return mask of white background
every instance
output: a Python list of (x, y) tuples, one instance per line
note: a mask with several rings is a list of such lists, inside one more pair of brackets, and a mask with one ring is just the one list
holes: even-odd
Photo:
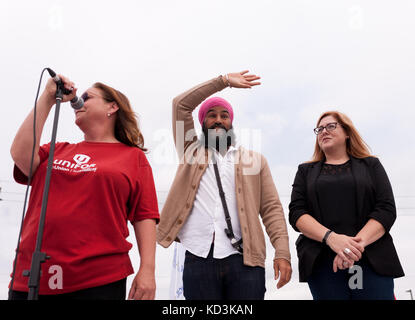
[[(19, 126), (32, 108), (41, 70), (46, 66), (71, 78), (82, 92), (97, 81), (111, 85), (127, 95), (139, 117), (155, 179), (161, 209), (175, 173), (177, 164), (171, 134), (171, 101), (178, 94), (199, 83), (225, 73), (247, 69), (262, 77), (262, 85), (249, 90), (227, 89), (219, 94), (231, 102), (235, 111), (234, 127), (260, 135), (260, 143), (253, 146), (248, 138), (245, 147), (259, 149), (267, 157), (287, 215), (291, 186), (298, 164), (311, 158), (315, 137), (312, 131), (319, 115), (324, 111), (336, 109), (349, 115), (375, 155), (379, 156), (391, 180), (398, 209), (398, 218), (391, 232), (406, 274), (404, 278), (395, 280), (397, 299), (409, 299), (408, 289), (415, 289), (415, 262), (412, 248), (415, 243), (411, 227), (415, 221), (414, 131), (415, 71), (415, 23), (414, 19), (415, 5), (414, 1), (339, 1), (322, 0), (308, 1), (179, 0), (161, 1), (17, 1), (5, 0), (0, 2), (0, 85), (2, 106), (0, 124), (0, 188), (0, 298), (7, 299), (7, 289), (23, 206), (24, 188), (13, 182), (12, 172), (13, 164), (9, 152), (12, 140)], [(268, 244), (266, 299), (311, 299), (307, 285), (298, 283), (297, 259), (294, 244), (297, 235), (289, 226), (292, 261), (294, 273), (290, 283), (277, 292), (272, 269), (272, 249)], [(157, 299), (167, 299), (173, 247), (166, 249), (157, 246)], [(68, 105), (63, 105), (57, 141), (79, 142), (83, 139), (82, 132), (75, 126), (73, 112)], [(135, 245), (130, 254), (136, 271), (140, 262), (134, 238), (128, 240)], [(50, 115), (42, 137), (42, 144), (50, 140), (52, 117)]]

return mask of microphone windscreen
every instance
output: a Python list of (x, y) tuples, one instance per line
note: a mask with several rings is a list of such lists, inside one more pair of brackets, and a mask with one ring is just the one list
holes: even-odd
[(71, 102), (71, 105), (73, 109), (77, 110), (83, 107), (84, 103), (84, 100), (82, 98), (78, 98), (76, 95), (70, 102)]

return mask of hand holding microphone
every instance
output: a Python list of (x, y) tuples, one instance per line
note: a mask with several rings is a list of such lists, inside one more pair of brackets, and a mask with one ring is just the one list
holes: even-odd
[(76, 96), (77, 87), (75, 89), (75, 84), (65, 77), (61, 75), (57, 75), (51, 68), (46, 68), (52, 78), (48, 82), (46, 86), (45, 90), (50, 98), (55, 99), (56, 91), (57, 86), (61, 88), (63, 95), (62, 102), (70, 101), (73, 109), (79, 109), (83, 107), (84, 103), (83, 99)]

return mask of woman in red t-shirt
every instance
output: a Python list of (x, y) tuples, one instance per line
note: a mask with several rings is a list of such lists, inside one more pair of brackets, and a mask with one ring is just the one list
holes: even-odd
[[(52, 298), (97, 299), (126, 299), (126, 277), (134, 272), (128, 253), (132, 246), (126, 239), (128, 235), (127, 220), (134, 226), (140, 257), (140, 267), (129, 292), (128, 299), (155, 299), (155, 225), (160, 220), (152, 171), (144, 153), (144, 139), (138, 127), (136, 118), (128, 100), (121, 92), (101, 83), (96, 83), (82, 95), (84, 106), (75, 112), (75, 122), (84, 134), (84, 141), (75, 144), (65, 143), (56, 143), (50, 186), (42, 249), (51, 258), (42, 264), (42, 273), (39, 289), (39, 299)], [(55, 102), (56, 85), (51, 78), (37, 103), (35, 155), (33, 162), (32, 189), (27, 212), (24, 221), (13, 286), (8, 299), (27, 299), (28, 278), (23, 276), (23, 270), (30, 270), (31, 259), (35, 246), (50, 144), (40, 146), (40, 139), (46, 119)], [(11, 148), (11, 154), (15, 163), (14, 176), (17, 182), (27, 184), (31, 160), (31, 152), (33, 144), (33, 127), (34, 109), (19, 128)], [(74, 88), (71, 94), (63, 96), (63, 102), (71, 100), (76, 94), (77, 90), (72, 82), (60, 75), (66, 88)]]

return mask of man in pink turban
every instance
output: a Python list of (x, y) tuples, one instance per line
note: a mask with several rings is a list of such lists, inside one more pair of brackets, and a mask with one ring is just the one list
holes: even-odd
[[(266, 247), (260, 217), (272, 244), (275, 249), (274, 263), (275, 279), (279, 278), (277, 289), (283, 286), (291, 279), (291, 270), (287, 228), (283, 210), (266, 159), (260, 153), (235, 145), (232, 123), (234, 118), (234, 112), (230, 103), (221, 97), (208, 98), (227, 87), (250, 88), (260, 84), (256, 75), (249, 75), (247, 71), (220, 76), (197, 86), (176, 97), (173, 101), (173, 133), (177, 150), (181, 161), (171, 188), (163, 208), (157, 232), (157, 242), (166, 248), (174, 241), (180, 241), (186, 250), (183, 274), (183, 292), (186, 299), (235, 300), (264, 299), (265, 289), (265, 259)], [(201, 103), (198, 118), (203, 130), (202, 141), (194, 136), (194, 122), (192, 113)]]

